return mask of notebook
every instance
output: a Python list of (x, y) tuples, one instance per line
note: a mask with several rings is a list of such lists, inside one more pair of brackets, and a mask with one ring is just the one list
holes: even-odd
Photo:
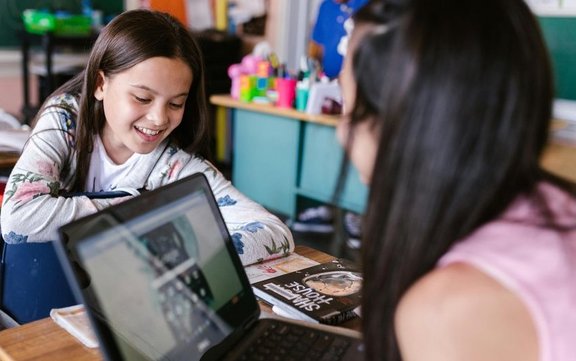
[(55, 243), (58, 255), (79, 301), (84, 304), (105, 358), (110, 360), (210, 360), (289, 359), (296, 350), (303, 355), (318, 355), (317, 359), (336, 360), (357, 360), (362, 358), (363, 347), (360, 339), (324, 326), (260, 317), (260, 309), (206, 178), (201, 174), (196, 174), (68, 224), (60, 228), (60, 241)]

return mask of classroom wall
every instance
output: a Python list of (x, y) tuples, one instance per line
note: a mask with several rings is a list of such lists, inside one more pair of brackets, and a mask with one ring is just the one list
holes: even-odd
[[(0, 108), (9, 113), (19, 118), (20, 116), (23, 100), (23, 88), (20, 76), (0, 76)], [(36, 104), (38, 100), (37, 93), (33, 91), (31, 94), (31, 102)], [(30, 86), (36, 89), (37, 85), (37, 81), (36, 77), (31, 77)]]

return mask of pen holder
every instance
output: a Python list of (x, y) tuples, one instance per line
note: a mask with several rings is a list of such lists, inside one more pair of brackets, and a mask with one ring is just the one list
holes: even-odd
[(292, 108), (293, 106), (296, 94), (296, 79), (282, 78), (276, 78), (276, 86), (277, 94), (278, 98), (276, 104), (278, 107), (287, 108)]

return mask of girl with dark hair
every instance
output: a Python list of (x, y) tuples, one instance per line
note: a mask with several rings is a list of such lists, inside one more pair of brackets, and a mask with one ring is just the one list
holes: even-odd
[(363, 294), (363, 329), (368, 360), (444, 360), (517, 360), (566, 361), (574, 359), (573, 339), (576, 332), (576, 197), (575, 186), (548, 173), (538, 165), (548, 137), (553, 91), (548, 55), (536, 19), (523, 0), (428, 0), (396, 1), (373, 1), (357, 14), (341, 77), (347, 120), (340, 125), (337, 133), (349, 156), (371, 188), (365, 217), (362, 259), (365, 280)]
[[(208, 178), (243, 263), (248, 264), (263, 259), (277, 257), (292, 250), (294, 245), (289, 229), (277, 218), (241, 194), (204, 157), (208, 141), (208, 122), (202, 58), (198, 45), (188, 30), (169, 14), (145, 10), (134, 10), (119, 15), (102, 30), (94, 45), (84, 71), (54, 92), (40, 110), (34, 130), (8, 181), (2, 208), (2, 235), (6, 243), (42, 242), (56, 239), (59, 226), (147, 190), (151, 190), (197, 172), (203, 172)], [(126, 197), (112, 198), (120, 194)]]

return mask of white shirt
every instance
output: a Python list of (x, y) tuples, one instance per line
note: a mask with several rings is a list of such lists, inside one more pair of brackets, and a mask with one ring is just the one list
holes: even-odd
[(96, 192), (121, 190), (131, 193), (134, 192), (124, 188), (119, 189), (118, 185), (119, 181), (130, 177), (130, 175), (138, 166), (142, 158), (142, 154), (134, 153), (124, 164), (117, 164), (113, 162), (107, 154), (99, 135), (95, 137), (93, 153), (92, 151), (89, 170), (85, 188), (89, 192)]

